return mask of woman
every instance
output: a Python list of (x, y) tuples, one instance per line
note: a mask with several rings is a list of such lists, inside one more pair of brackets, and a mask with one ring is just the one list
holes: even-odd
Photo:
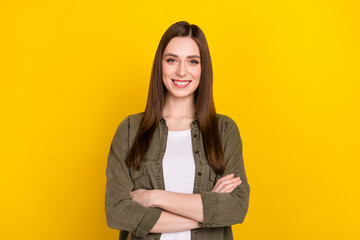
[(213, 79), (211, 59), (206, 39), (201, 29), (184, 21), (174, 24), (165, 32), (159, 44), (154, 60), (146, 108), (144, 112), (130, 115), (119, 124), (111, 144), (106, 171), (107, 181), (105, 203), (107, 223), (110, 228), (121, 230), (119, 239), (153, 239), (210, 240), (233, 239), (231, 225), (243, 222), (247, 212), (250, 192), (245, 171), (242, 154), (242, 142), (237, 125), (230, 117), (215, 112), (212, 90)]

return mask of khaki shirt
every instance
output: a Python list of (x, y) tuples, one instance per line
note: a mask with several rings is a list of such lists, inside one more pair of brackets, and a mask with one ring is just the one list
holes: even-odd
[[(105, 200), (105, 208), (107, 223), (110, 228), (121, 230), (119, 240), (129, 239), (134, 240), (159, 240), (162, 233), (153, 233), (149, 232), (160, 217), (162, 209), (157, 207), (145, 207), (132, 200), (130, 192), (137, 189), (165, 189), (162, 168), (162, 160), (165, 150), (168, 132), (166, 120), (162, 118), (154, 134), (139, 171), (129, 168), (126, 164), (127, 155), (134, 142), (135, 137), (139, 127), (143, 112), (128, 116), (119, 124), (112, 140), (107, 162), (106, 173), (107, 178)], [(202, 227), (191, 230), (191, 240), (228, 240), (233, 239), (231, 225), (243, 222), (248, 210), (250, 190), (244, 166), (242, 150), (242, 142), (237, 125), (230, 117), (217, 113), (221, 141), (223, 146), (225, 162), (225, 171), (223, 175), (216, 174), (207, 161), (204, 150), (202, 137), (197, 117), (192, 121), (191, 130), (192, 145), (195, 162), (195, 169), (194, 194), (200, 194), (203, 202), (204, 221), (198, 224)], [(234, 177), (239, 177), (243, 182), (230, 193), (223, 193), (211, 192), (217, 180), (223, 176), (234, 173)]]

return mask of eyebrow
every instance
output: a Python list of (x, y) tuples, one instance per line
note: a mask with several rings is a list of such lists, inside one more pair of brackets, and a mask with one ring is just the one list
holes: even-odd
[[(180, 57), (177, 55), (172, 53), (168, 53), (164, 55), (164, 57), (167, 56)], [(189, 58), (199, 58), (200, 60), (200, 56), (196, 55), (190, 55), (186, 57)]]

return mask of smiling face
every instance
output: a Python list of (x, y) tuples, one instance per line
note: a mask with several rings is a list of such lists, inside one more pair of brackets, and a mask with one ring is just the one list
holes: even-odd
[(196, 43), (192, 38), (188, 37), (175, 37), (170, 40), (163, 53), (162, 66), (162, 74), (163, 82), (169, 93), (175, 97), (187, 97), (194, 94), (194, 92), (199, 85), (201, 73), (200, 54), (199, 49)]

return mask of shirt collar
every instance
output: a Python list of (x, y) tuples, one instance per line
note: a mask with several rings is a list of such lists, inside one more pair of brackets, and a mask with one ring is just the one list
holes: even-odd
[[(197, 114), (196, 114), (193, 121), (192, 122), (192, 123), (196, 122), (200, 122), (198, 120)], [(162, 116), (160, 121), (166, 122), (165, 118)]]

